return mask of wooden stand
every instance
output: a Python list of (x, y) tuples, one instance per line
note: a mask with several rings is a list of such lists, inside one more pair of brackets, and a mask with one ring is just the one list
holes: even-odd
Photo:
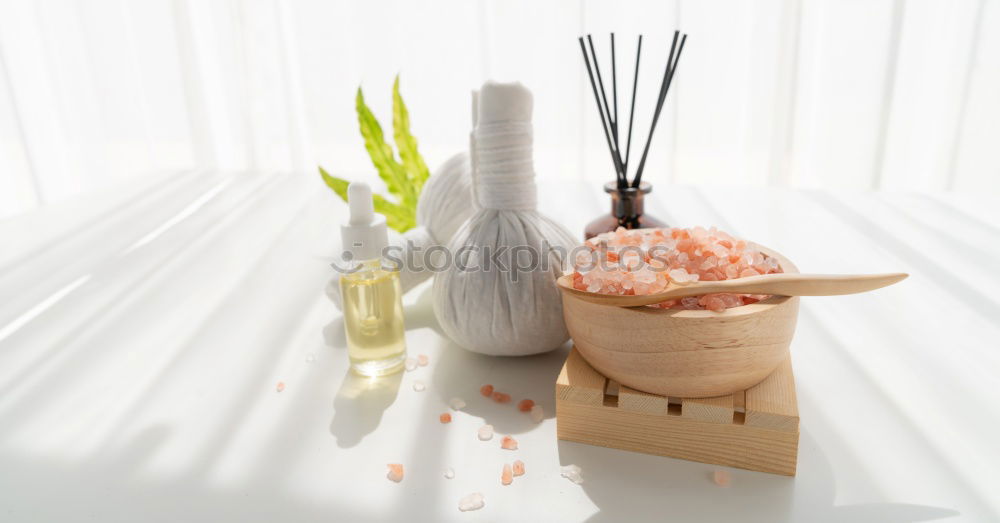
[(796, 472), (799, 431), (795, 387), (790, 360), (786, 361), (761, 383), (743, 392), (721, 397), (689, 399), (658, 396), (631, 389), (601, 375), (588, 364), (574, 347), (561, 370), (556, 386), (557, 431), (558, 439), (791, 476)]

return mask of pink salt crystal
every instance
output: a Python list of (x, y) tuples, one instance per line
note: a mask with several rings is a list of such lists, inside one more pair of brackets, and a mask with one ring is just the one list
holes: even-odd
[(402, 481), (404, 476), (403, 464), (388, 464), (387, 466), (389, 470), (387, 477), (390, 480), (398, 483)]
[(758, 272), (751, 268), (746, 268), (741, 271), (739, 275), (740, 278), (750, 277), (754, 276), (758, 276), (759, 274)]
[(484, 384), (480, 389), (481, 396), (482, 395), (486, 397), (490, 397), (493, 393), (494, 389), (493, 385), (489, 384)]
[(726, 308), (726, 302), (722, 299), (716, 296), (710, 296), (705, 299), (704, 306), (708, 309), (717, 312), (723, 312)]
[(481, 441), (487, 441), (493, 438), (493, 426), (488, 424), (479, 428), (477, 433), (478, 437)]
[(518, 409), (522, 412), (529, 412), (534, 405), (534, 401), (530, 399), (522, 399), (518, 404)]
[(493, 400), (498, 403), (509, 403), (512, 399), (511, 395), (503, 392), (495, 391), (492, 395)]
[(445, 424), (449, 423), (452, 421), (452, 417), (450, 413), (444, 413), (440, 414), (439, 419), (440, 423)]
[(504, 464), (503, 466), (501, 478), (501, 483), (506, 486), (511, 484), (513, 479), (512, 469), (510, 464)]
[(516, 460), (513, 464), (512, 470), (515, 477), (524, 475), (525, 471), (525, 467), (524, 463), (520, 460)]
[[(696, 227), (692, 229), (672, 228), (628, 230), (621, 228), (611, 233), (604, 233), (584, 243), (591, 251), (591, 256), (577, 256), (577, 269), (572, 276), (574, 289), (609, 294), (644, 295), (663, 291), (671, 281), (682, 284), (692, 281), (716, 281), (753, 275), (780, 272), (777, 262), (764, 254), (755, 246), (717, 229)], [(711, 308), (715, 310), (740, 306), (754, 301), (743, 296), (726, 294), (711, 300), (700, 299), (696, 302), (671, 301), (650, 305), (657, 308), (692, 309)], [(603, 265), (580, 265), (600, 260)], [(640, 259), (646, 263), (635, 264)]]
[(282, 393), (285, 388), (285, 386), (284, 382), (280, 381), (276, 384), (276, 391), (280, 393), (281, 391)]
[(671, 269), (668, 274), (671, 280), (678, 283), (683, 283), (688, 281), (689, 274), (683, 269)]
[(518, 446), (517, 441), (513, 438), (509, 436), (504, 436), (501, 441), (501, 448), (508, 450), (517, 450)]
[(722, 487), (729, 487), (731, 483), (731, 476), (729, 472), (725, 470), (715, 470), (713, 473), (713, 480), (716, 485)]
[(423, 354), (419, 354), (417, 358), (417, 362), (419, 366), (427, 366), (429, 362), (429, 358), (427, 355)]

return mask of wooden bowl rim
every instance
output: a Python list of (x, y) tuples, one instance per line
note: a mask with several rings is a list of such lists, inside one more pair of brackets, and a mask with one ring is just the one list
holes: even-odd
[[(639, 314), (662, 315), (681, 318), (714, 318), (731, 317), (754, 314), (785, 304), (794, 296), (773, 296), (760, 302), (727, 309), (721, 313), (707, 310), (663, 309), (644, 306), (626, 308), (633, 312)], [(764, 254), (777, 259), (782, 270), (787, 273), (799, 273), (797, 267), (788, 259), (776, 251), (755, 242), (746, 242), (756, 247)], [(562, 293), (566, 298), (588, 303), (579, 297), (567, 291)]]

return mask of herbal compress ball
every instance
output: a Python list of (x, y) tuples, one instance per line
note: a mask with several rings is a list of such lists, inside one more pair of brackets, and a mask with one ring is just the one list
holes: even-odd
[(478, 95), (478, 122), (472, 136), (474, 167), (474, 190), (479, 208), (456, 234), (449, 246), (459, 263), (452, 263), (447, 270), (434, 276), (434, 309), (442, 330), (459, 345), (471, 351), (494, 355), (527, 355), (553, 350), (569, 339), (563, 319), (561, 297), (554, 280), (562, 274), (562, 261), (556, 253), (569, 251), (576, 242), (565, 228), (538, 212), (532, 160), (531, 93), (518, 83), (504, 84), (487, 82)]

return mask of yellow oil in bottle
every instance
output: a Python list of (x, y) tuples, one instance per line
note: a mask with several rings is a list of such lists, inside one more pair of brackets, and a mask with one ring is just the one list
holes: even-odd
[(402, 369), (406, 355), (404, 321), (401, 299), (401, 289), (398, 272), (383, 269), (379, 259), (362, 262), (357, 271), (342, 275), (340, 280), (345, 328), (352, 371), (367, 376), (378, 376), (394, 373)]

